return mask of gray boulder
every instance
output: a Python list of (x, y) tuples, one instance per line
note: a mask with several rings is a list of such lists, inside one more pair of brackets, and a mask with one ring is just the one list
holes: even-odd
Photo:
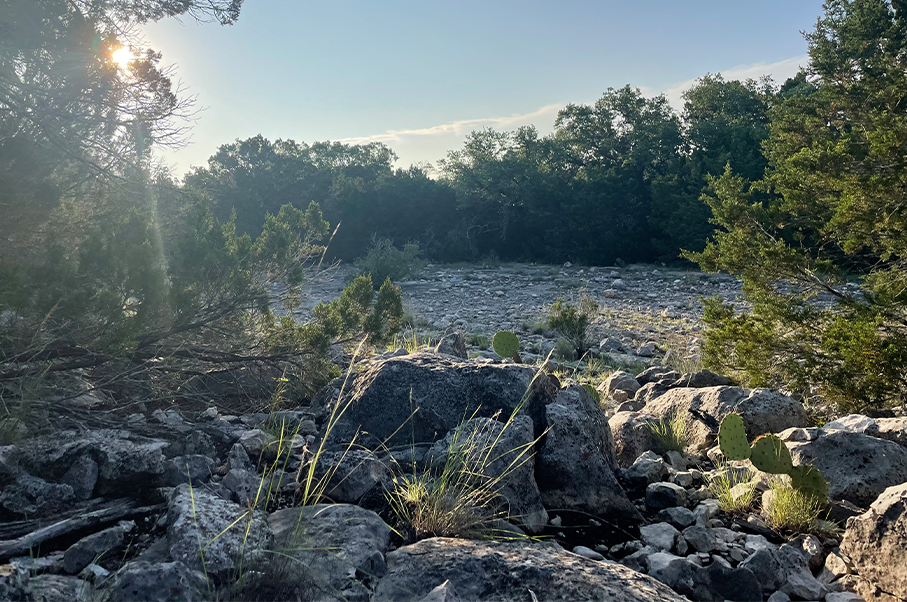
[(697, 570), (693, 577), (694, 587), (692, 599), (707, 602), (721, 602), (725, 601), (740, 602), (750, 602), (762, 600), (760, 584), (755, 575), (745, 568), (731, 568), (714, 561), (709, 567)]
[(672, 388), (670, 385), (663, 382), (649, 382), (641, 387), (634, 397), (634, 402), (642, 404), (643, 407), (652, 400), (662, 395)]
[(264, 513), (258, 510), (250, 512), (245, 508), (204, 490), (190, 490), (189, 484), (183, 484), (174, 489), (169, 499), (167, 536), (171, 558), (180, 562), (191, 568), (199, 570), (203, 569), (199, 546), (204, 547), (204, 569), (208, 574), (224, 575), (235, 569), (238, 564), (258, 550), (269, 546), (272, 538)]
[(616, 462), (609, 424), (601, 408), (581, 386), (573, 385), (559, 392), (556, 400), (545, 408), (546, 421), (549, 428), (542, 442), (536, 460), (536, 477), (544, 507), (575, 511), (604, 518), (612, 522), (626, 521), (632, 523), (642, 523), (641, 517), (614, 476)]
[(473, 541), (456, 539), (437, 538), (424, 540), (391, 552), (387, 556), (388, 574), (378, 583), (372, 602), (419, 602), (439, 584), (449, 580), (462, 600), (490, 602), (511, 602), (515, 600), (609, 602), (683, 602), (683, 598), (655, 579), (617, 564), (590, 560), (568, 552), (551, 543)]
[(491, 417), (500, 412), (501, 420), (518, 411), (532, 417), (536, 436), (544, 427), (544, 406), (554, 400), (557, 390), (548, 377), (532, 368), (511, 364), (491, 364), (457, 361), (450, 357), (431, 353), (417, 353), (377, 362), (347, 382), (343, 398), (339, 398), (339, 385), (332, 383), (319, 393), (313, 403), (322, 419), (338, 404), (346, 409), (327, 439), (331, 444), (347, 444), (358, 435), (357, 442), (370, 448), (435, 442), (462, 422), (465, 417)]
[(210, 477), (214, 462), (211, 458), (203, 455), (184, 455), (169, 459), (164, 463), (163, 484), (167, 486), (176, 486), (185, 483), (191, 483), (196, 487), (206, 482)]
[(98, 465), (98, 478), (94, 495), (137, 495), (159, 486), (164, 468), (164, 449), (169, 445), (164, 441), (139, 436), (124, 430), (103, 429), (92, 431), (62, 431), (51, 435), (30, 440), (20, 446), (22, 464), (29, 472), (53, 480), (60, 480), (81, 457), (87, 456)]
[(645, 489), (649, 484), (662, 481), (664, 477), (668, 475), (668, 469), (663, 459), (657, 454), (650, 450), (641, 454), (631, 466), (623, 471), (623, 476), (631, 489)]
[(61, 478), (62, 482), (72, 487), (77, 499), (84, 500), (91, 498), (97, 483), (99, 474), (99, 468), (97, 463), (88, 455), (83, 455), (78, 458)]
[(31, 595), (30, 599), (36, 602), (92, 602), (91, 587), (87, 582), (75, 577), (51, 574), (41, 574), (29, 578), (28, 589)]
[(301, 508), (289, 508), (276, 511), (267, 518), (274, 535), (274, 549), (292, 558), (289, 571), (277, 577), (282, 587), (292, 589), (296, 582), (306, 583), (325, 594), (333, 595), (340, 599), (354, 598), (368, 593), (368, 586), (386, 573), (385, 554), (389, 544), (391, 530), (376, 513), (356, 506), (344, 504), (320, 504)]
[(897, 443), (903, 447), (907, 447), (907, 417), (898, 417), (896, 418), (881, 418), (875, 419), (875, 426), (868, 430), (866, 434), (874, 436)]
[(682, 375), (672, 368), (664, 366), (652, 366), (639, 373), (635, 378), (637, 382), (640, 386), (644, 386), (650, 383), (656, 383), (669, 384), (674, 382)]
[(365, 495), (389, 479), (389, 471), (386, 465), (371, 451), (360, 449), (351, 449), (346, 451), (330, 452), (323, 452), (315, 471), (316, 482), (321, 481), (325, 482), (324, 496), (333, 503), (345, 503), (356, 504)]
[(852, 431), (819, 429), (816, 438), (810, 441), (786, 442), (796, 464), (810, 464), (818, 468), (828, 482), (830, 498), (837, 500), (845, 500), (865, 509), (887, 488), (907, 481), (907, 450), (895, 443)]
[(42, 479), (24, 473), (12, 484), (7, 486), (0, 494), (0, 506), (8, 512), (15, 515), (23, 515), (29, 518), (49, 516), (68, 508), (76, 499), (72, 487), (65, 484), (49, 483)]
[(122, 546), (126, 535), (135, 528), (135, 523), (131, 521), (122, 521), (115, 526), (108, 528), (83, 538), (68, 548), (64, 554), (63, 563), (64, 570), (70, 574), (76, 574), (100, 557)]
[(655, 549), (667, 552), (673, 550), (676, 539), (681, 534), (675, 527), (665, 522), (661, 522), (640, 527), (640, 538), (645, 545), (650, 546)]
[(539, 533), (549, 521), (535, 478), (535, 468), (533, 424), (528, 416), (518, 416), (507, 425), (489, 418), (479, 418), (468, 421), (461, 427), (450, 432), (430, 449), (426, 458), (436, 472), (442, 470), (450, 455), (452, 445), (457, 455), (464, 456), (471, 470), (496, 482), (493, 487), (507, 503), (509, 519), (531, 533)]
[[(865, 513), (849, 520), (841, 548), (841, 553), (849, 557), (860, 578), (859, 584), (865, 581), (874, 583), (877, 588), (891, 596), (903, 599), (907, 598), (907, 483), (887, 488), (871, 505)], [(869, 600), (873, 595), (873, 591), (861, 587), (857, 591)]]
[(647, 560), (648, 564), (647, 574), (668, 586), (679, 593), (686, 594), (693, 593), (693, 576), (697, 569), (696, 565), (684, 558), (665, 552), (659, 552), (648, 556)]
[(748, 389), (724, 386), (701, 388), (674, 388), (647, 403), (643, 411), (659, 417), (676, 412), (688, 412), (693, 419), (693, 446), (702, 451), (713, 446), (717, 440), (718, 425), (729, 413), (739, 413), (743, 419), (750, 441), (765, 433), (777, 433), (791, 427), (807, 426), (806, 412), (802, 403), (775, 391), (767, 389)]
[(99, 597), (105, 602), (198, 602), (206, 598), (208, 591), (208, 585), (204, 575), (200, 572), (189, 568), (181, 562), (153, 563), (142, 561), (133, 561), (125, 565), (112, 576), (102, 587)]
[(650, 484), (646, 489), (645, 502), (647, 507), (657, 510), (662, 509), (679, 506), (685, 506), (687, 501), (687, 491), (682, 487), (673, 483), (660, 482)]
[(640, 389), (640, 383), (629, 373), (619, 371), (610, 375), (603, 383), (601, 388), (602, 392), (609, 395), (614, 391), (618, 390), (626, 392), (630, 398)]
[(464, 338), (460, 332), (455, 332), (446, 335), (439, 341), (434, 350), (436, 354), (441, 354), (463, 359), (468, 359), (468, 354)]
[(618, 412), (611, 417), (608, 422), (614, 444), (616, 462), (620, 467), (630, 467), (640, 455), (649, 450), (658, 453), (664, 450), (653, 434), (648, 424), (656, 422), (656, 418), (648, 414), (637, 412)]
[(0, 487), (5, 486), (13, 481), (20, 475), (21, 471), (19, 465), (20, 451), (15, 445), (7, 445), (5, 446), (0, 446)]

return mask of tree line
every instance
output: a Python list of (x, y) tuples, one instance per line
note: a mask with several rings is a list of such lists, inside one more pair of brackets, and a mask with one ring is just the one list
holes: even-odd
[(263, 216), (285, 204), (319, 203), (327, 219), (339, 227), (329, 246), (330, 255), (347, 261), (363, 254), (374, 236), (390, 239), (399, 246), (415, 242), (433, 259), (443, 261), (475, 260), (490, 257), (508, 260), (610, 264), (616, 261), (680, 261), (681, 249), (701, 250), (712, 229), (710, 210), (701, 198), (708, 174), (721, 174), (727, 165), (749, 178), (759, 178), (767, 163), (761, 151), (773, 108), (806, 82), (802, 79), (776, 86), (770, 81), (725, 81), (721, 75), (706, 75), (684, 94), (684, 109), (679, 115), (663, 96), (646, 98), (635, 88), (610, 89), (593, 105), (570, 104), (558, 113), (553, 133), (542, 137), (534, 126), (506, 132), (487, 129), (471, 132), (463, 146), (440, 161), (435, 171), (425, 166), (394, 168), (395, 154), (385, 144), (300, 143), (290, 140), (271, 141), (259, 136), (221, 146), (204, 167), (191, 171), (182, 184), (209, 197), (221, 220), (235, 212), (240, 230), (254, 234), (261, 227)]

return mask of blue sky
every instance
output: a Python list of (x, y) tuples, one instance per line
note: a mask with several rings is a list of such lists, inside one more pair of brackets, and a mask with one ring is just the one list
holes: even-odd
[(201, 109), (187, 147), (160, 155), (180, 175), (192, 165), (203, 165), (219, 145), (261, 133), (270, 139), (384, 141), (400, 155), (399, 166), (438, 159), (460, 145), (468, 132), (485, 126), (508, 130), (530, 122), (549, 132), (558, 109), (569, 102), (594, 102), (606, 88), (632, 84), (650, 95), (665, 93), (680, 107), (680, 93), (702, 74), (720, 72), (731, 78), (755, 77), (766, 72), (782, 80), (806, 63), (806, 44), (800, 32), (811, 29), (821, 11), (821, 0), (724, 0), (472, 1), (335, 0), (317, 3), (301, 0), (246, 0), (239, 22), (230, 28), (173, 19), (145, 27), (145, 40), (172, 64)]

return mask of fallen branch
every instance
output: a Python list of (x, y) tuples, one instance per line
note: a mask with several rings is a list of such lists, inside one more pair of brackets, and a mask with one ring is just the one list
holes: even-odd
[(63, 520), (38, 529), (14, 540), (0, 541), (0, 562), (7, 560), (12, 557), (29, 554), (32, 548), (74, 532), (100, 526), (131, 516), (148, 513), (164, 508), (164, 504), (152, 506), (136, 507), (136, 501), (129, 499), (118, 499), (111, 502), (105, 507), (88, 513), (84, 515)]

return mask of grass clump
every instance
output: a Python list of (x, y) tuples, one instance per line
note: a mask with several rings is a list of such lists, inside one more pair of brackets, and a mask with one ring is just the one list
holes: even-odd
[(769, 495), (765, 497), (762, 512), (763, 516), (771, 527), (779, 531), (788, 531), (802, 533), (812, 531), (823, 509), (823, 503), (815, 497), (794, 488), (785, 483), (781, 479), (777, 478), (770, 483)]
[(491, 340), (486, 334), (480, 333), (471, 333), (466, 336), (466, 341), (469, 345), (481, 348), (482, 349), (489, 349), (491, 345)]
[(757, 491), (755, 478), (756, 474), (755, 470), (747, 466), (740, 467), (732, 466), (728, 463), (718, 461), (715, 470), (704, 474), (707, 486), (712, 494), (718, 501), (720, 509), (727, 513), (740, 513), (749, 509), (755, 501)]
[(656, 421), (647, 423), (647, 428), (666, 451), (684, 452), (691, 443), (693, 438), (693, 423), (687, 412), (675, 411), (667, 414)]
[(414, 274), (421, 270), (425, 264), (421, 257), (421, 251), (418, 244), (412, 243), (405, 244), (402, 249), (395, 247), (392, 240), (387, 238), (373, 237), (371, 247), (366, 255), (354, 261), (355, 274), (371, 274), (373, 282), (378, 283), (384, 282), (387, 277), (392, 281), (398, 281)]
[(430, 537), (486, 538), (501, 535), (500, 522), (508, 518), (507, 506), (500, 493), (507, 478), (531, 457), (534, 441), (513, 449), (503, 449), (504, 431), (512, 425), (512, 418), (501, 425), (492, 419), (472, 419), (461, 424), (451, 438), (447, 455), (439, 466), (417, 474), (398, 474), (393, 477), (394, 486), (386, 496), (395, 519), (398, 532), (405, 540), (411, 542)]

